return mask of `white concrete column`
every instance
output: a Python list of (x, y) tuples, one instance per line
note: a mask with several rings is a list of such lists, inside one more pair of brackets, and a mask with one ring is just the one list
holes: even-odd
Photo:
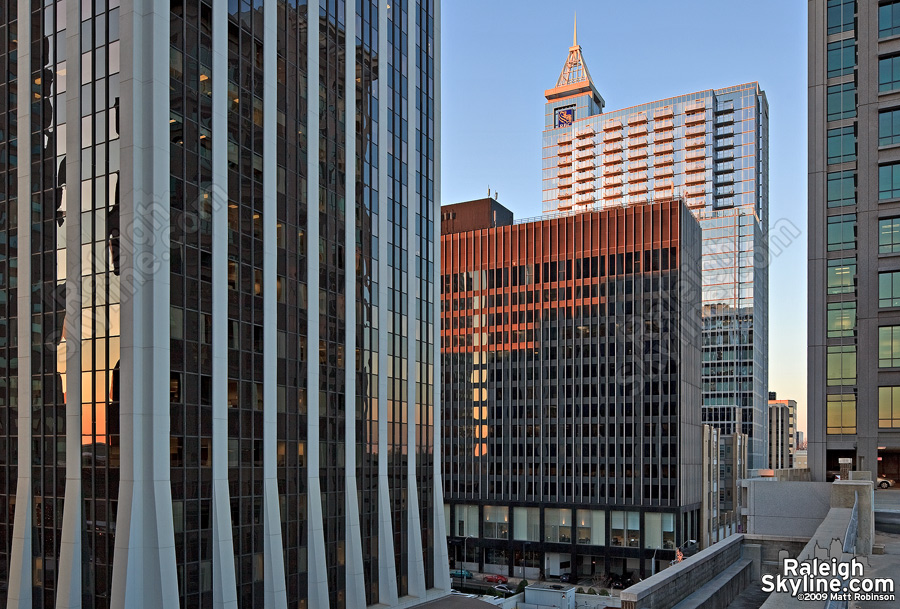
[(388, 126), (388, 104), (389, 94), (387, 75), (389, 50), (387, 33), (388, 22), (386, 2), (379, 2), (378, 13), (378, 36), (379, 138), (378, 142), (379, 160), (379, 286), (379, 320), (378, 409), (378, 467), (379, 599), (382, 604), (392, 606), (397, 603), (398, 594), (390, 497), (388, 482), (388, 402), (387, 398), (388, 370), (388, 327), (391, 278), (393, 274), (388, 262), (388, 242), (392, 235), (387, 222), (389, 202), (388, 155), (389, 137)]
[(233, 536), (228, 478), (228, 434), (227, 429), (228, 407), (227, 385), (228, 381), (228, 210), (227, 139), (228, 88), (227, 83), (228, 59), (228, 28), (227, 5), (223, 3), (213, 4), (212, 17), (212, 212), (212, 428), (212, 531), (213, 605), (215, 609), (238, 609)]
[(419, 403), (416, 384), (418, 365), (416, 348), (419, 335), (419, 317), (417, 313), (416, 301), (419, 295), (419, 279), (416, 274), (417, 260), (421, 254), (416, 233), (416, 217), (418, 209), (417, 172), (419, 165), (419, 154), (416, 148), (417, 131), (421, 129), (420, 113), (416, 108), (416, 89), (418, 81), (418, 55), (416, 51), (417, 13), (415, 2), (411, 0), (408, 12), (408, 81), (407, 94), (409, 113), (409, 141), (407, 147), (408, 231), (407, 251), (408, 259), (407, 263), (409, 287), (407, 294), (408, 302), (407, 382), (408, 386), (407, 401), (408, 406), (407, 429), (407, 462), (408, 562), (408, 595), (421, 598), (425, 596), (425, 579), (421, 521), (419, 509), (418, 481), (416, 468), (418, 455), (416, 443), (417, 421), (419, 414)]
[(81, 438), (82, 420), (81, 335), (82, 269), (81, 232), (81, 130), (80, 94), (81, 68), (80, 29), (80, 11), (77, 1), (66, 4), (67, 81), (66, 102), (67, 127), (65, 164), (67, 181), (65, 198), (66, 266), (66, 314), (65, 319), (66, 359), (66, 477), (56, 603), (57, 609), (80, 609), (82, 605), (82, 495)]
[(435, 166), (434, 185), (434, 231), (435, 299), (433, 304), (434, 336), (433, 352), (434, 372), (432, 389), (434, 398), (434, 528), (434, 588), (448, 593), (451, 587), (443, 501), (442, 467), (442, 440), (441, 431), (442, 415), (441, 366), (441, 303), (440, 292), (442, 285), (440, 280), (441, 272), (440, 222), (441, 186), (441, 108), (441, 0), (434, 0), (434, 110), (435, 114), (434, 161)]
[(307, 50), (308, 72), (308, 109), (307, 122), (308, 144), (307, 167), (308, 202), (307, 211), (307, 292), (308, 296), (307, 361), (307, 477), (308, 537), (307, 556), (308, 578), (308, 607), (330, 607), (326, 565), (324, 560), (325, 548), (320, 478), (319, 415), (319, 265), (319, 105), (318, 101), (319, 83), (319, 32), (318, 2), (312, 2), (308, 9), (308, 40)]
[(18, 0), (18, 25), (17, 60), (18, 83), (17, 108), (17, 141), (19, 161), (17, 169), (17, 212), (18, 217), (17, 282), (18, 385), (17, 390), (18, 412), (18, 458), (16, 495), (7, 600), (8, 608), (30, 609), (32, 604), (32, 449), (32, 407), (31, 384), (32, 371), (31, 294), (31, 199), (31, 119), (30, 110), (32, 83), (31, 78), (31, 2)]
[(365, 585), (358, 497), (356, 445), (356, 305), (357, 301), (355, 264), (356, 256), (356, 210), (359, 203), (356, 199), (356, 114), (358, 101), (356, 97), (356, 4), (351, 2), (345, 5), (345, 97), (346, 118), (345, 123), (345, 258), (345, 318), (346, 322), (345, 371), (345, 503), (346, 607), (366, 607)]
[(179, 608), (173, 524), (169, 453), (170, 437), (169, 410), (170, 352), (170, 246), (168, 231), (171, 222), (169, 200), (170, 156), (168, 130), (159, 128), (169, 122), (169, 6), (152, 0), (122, 0), (120, 12), (121, 48), (120, 102), (121, 146), (120, 201), (121, 243), (121, 284), (132, 288), (123, 292), (121, 310), (121, 459), (119, 496), (110, 607), (121, 609), (136, 607)]
[(265, 604), (267, 608), (286, 609), (287, 604), (280, 508), (277, 481), (277, 306), (277, 238), (276, 234), (277, 174), (276, 156), (277, 86), (277, 0), (265, 0), (263, 7), (264, 42), (263, 47), (263, 247), (263, 394), (264, 402), (263, 411), (264, 539), (264, 564)]

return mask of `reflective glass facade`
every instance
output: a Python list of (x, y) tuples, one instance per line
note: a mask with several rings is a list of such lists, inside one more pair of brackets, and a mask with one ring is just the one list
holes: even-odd
[[(240, 0), (21, 0), (0, 5), (0, 511), (0, 608), (80, 606), (95, 608), (310, 608), (407, 607), (445, 595), (449, 586), (434, 420), (437, 415), (435, 246), (439, 92), (439, 2)], [(31, 125), (27, 161), (18, 163), (17, 124)], [(29, 94), (17, 94), (17, 74), (28, 74)]]
[[(701, 497), (700, 384), (700, 228), (688, 209), (678, 201), (614, 208), (520, 223), (492, 223), (489, 208), (481, 228), (442, 234), (442, 359), (444, 482), (452, 557), (456, 565), (529, 578), (566, 572), (588, 575), (633, 570), (651, 574), (652, 547), (660, 549), (657, 559), (672, 560), (676, 543), (697, 537)], [(478, 201), (443, 207), (442, 213), (476, 217)]]
[[(545, 212), (599, 209), (681, 198), (693, 212), (703, 228), (703, 421), (717, 427), (723, 434), (745, 433), (750, 436), (749, 453), (752, 467), (766, 467), (768, 357), (768, 107), (765, 94), (755, 83), (689, 94), (613, 111), (603, 111), (603, 101), (588, 78), (583, 83), (548, 90), (543, 137), (543, 199)], [(835, 155), (855, 154), (855, 136), (852, 130), (845, 136), (842, 131), (835, 147)]]

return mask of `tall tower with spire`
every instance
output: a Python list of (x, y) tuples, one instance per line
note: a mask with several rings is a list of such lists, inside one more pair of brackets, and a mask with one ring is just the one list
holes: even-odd
[(573, 33), (573, 42), (562, 70), (554, 88), (546, 90), (548, 125), (554, 128), (570, 126), (578, 119), (602, 113), (605, 103), (593, 83), (580, 46), (577, 41), (577, 15), (576, 17)]

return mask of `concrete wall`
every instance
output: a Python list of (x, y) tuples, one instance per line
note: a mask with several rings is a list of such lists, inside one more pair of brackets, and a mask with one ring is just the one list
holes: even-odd
[(746, 534), (791, 537), (811, 537), (827, 514), (831, 504), (831, 484), (823, 482), (782, 482), (761, 479), (742, 481), (744, 500), (742, 507), (742, 516), (746, 518)]
[(703, 550), (692, 557), (622, 591), (620, 595), (622, 602), (622, 609), (669, 609), (731, 566), (741, 558), (741, 550), (743, 535), (734, 535)]

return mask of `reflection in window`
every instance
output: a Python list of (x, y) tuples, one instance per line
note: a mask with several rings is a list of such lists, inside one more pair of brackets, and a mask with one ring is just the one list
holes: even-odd
[(900, 428), (900, 386), (887, 386), (885, 387), (879, 387), (878, 418), (878, 427), (883, 428), (891, 428), (896, 429)]
[(883, 326), (879, 328), (878, 342), (879, 354), (879, 368), (885, 368), (900, 367), (900, 326)]
[(879, 85), (879, 92), (891, 91), (900, 88), (900, 55), (899, 55), (879, 59), (878, 67)]
[(857, 268), (856, 257), (850, 258), (833, 259), (828, 261), (827, 272), (827, 292), (829, 295), (847, 293), (854, 293), (856, 288), (856, 274)]
[(518, 540), (533, 541), (540, 541), (540, 508), (532, 507), (513, 507), (514, 523), (514, 539)]
[(857, 221), (856, 214), (847, 214), (836, 216), (829, 216), (827, 220), (827, 251), (836, 251), (846, 249), (855, 249), (857, 245)]
[(878, 12), (879, 38), (883, 38), (898, 35), (900, 35), (900, 2), (894, 1), (895, 2), (884, 3), (878, 6)]
[(847, 206), (856, 204), (856, 184), (857, 180), (855, 171), (841, 171), (827, 173), (827, 205), (829, 208)]
[(900, 272), (887, 272), (879, 273), (879, 307), (900, 307)]
[(826, 354), (826, 378), (828, 386), (835, 386), (852, 385), (856, 384), (857, 376), (857, 349), (855, 345), (839, 345), (837, 346), (828, 346)]
[(856, 6), (856, 0), (828, 0), (827, 5), (827, 33), (830, 35), (854, 29)]
[(483, 534), (484, 538), (495, 539), (508, 539), (509, 535), (509, 526), (508, 507), (502, 506), (484, 506), (484, 513)]
[(831, 121), (856, 117), (857, 113), (857, 92), (855, 83), (851, 82), (827, 87), (826, 100), (826, 105), (827, 113), (826, 120)]
[(879, 219), (879, 254), (893, 254), (900, 253), (900, 217), (894, 218)]
[(852, 434), (856, 434), (856, 398), (855, 394), (827, 395), (826, 424), (826, 433), (830, 435)]
[(857, 61), (856, 42), (853, 38), (827, 44), (827, 77), (830, 78), (854, 73), (853, 72)]
[(562, 509), (546, 508), (544, 511), (544, 521), (545, 541), (557, 543), (567, 543), (571, 542), (571, 509)]
[(856, 125), (833, 129), (829, 129), (827, 133), (827, 164), (837, 164), (856, 160), (857, 156)]
[(879, 138), (878, 142), (879, 146), (885, 146), (900, 143), (900, 109), (893, 109), (885, 111), (879, 112)]
[(856, 335), (856, 302), (842, 302), (840, 303), (828, 303), (827, 308), (827, 337), (832, 338)]

